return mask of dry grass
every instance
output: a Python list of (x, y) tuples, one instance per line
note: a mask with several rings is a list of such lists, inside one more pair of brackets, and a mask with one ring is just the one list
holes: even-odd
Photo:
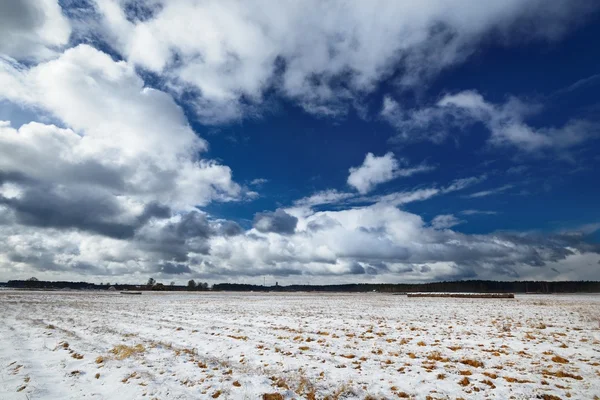
[(484, 365), (481, 361), (470, 359), (463, 359), (459, 361), (461, 364), (468, 365), (473, 367), (480, 368), (484, 366)]
[(445, 357), (442, 357), (441, 353), (438, 351), (434, 351), (427, 356), (427, 359), (432, 361), (447, 362), (449, 361), (449, 359)]
[(232, 338), (237, 340), (241, 340), (246, 341), (248, 340), (248, 337), (246, 336), (227, 335), (227, 337)]
[(470, 379), (465, 376), (466, 377), (462, 377), (464, 378), (458, 382), (459, 384), (460, 385), (464, 387), (464, 386), (468, 386), (470, 383)]
[(504, 380), (510, 383), (522, 383), (520, 384), (527, 383), (532, 383), (531, 381), (527, 380), (522, 380), (517, 378), (505, 376), (506, 377), (503, 377)]
[(114, 348), (110, 350), (110, 353), (114, 354), (117, 360), (122, 360), (136, 354), (145, 352), (145, 348), (142, 344), (138, 344), (134, 346), (120, 345), (115, 346)]
[(211, 397), (217, 399), (215, 398), (221, 397), (219, 396), (223, 393), (222, 392), (221, 390), (217, 390), (217, 391), (213, 393)]
[(235, 381), (231, 384), (235, 387), (240, 387), (241, 385), (242, 384), (238, 381)]
[(560, 356), (556, 355), (550, 359), (554, 362), (558, 363), (563, 364), (569, 363), (569, 360)]
[(556, 377), (561, 378), (569, 378), (577, 380), (583, 380), (583, 377), (564, 371), (555, 371), (557, 372), (546, 370), (542, 370), (542, 374)]
[(84, 358), (84, 356), (78, 353), (73, 353), (71, 356), (72, 358), (77, 359), (79, 360)]
[(459, 375), (466, 376), (471, 376), (472, 374), (472, 372), (468, 370), (460, 370), (459, 373)]
[(100, 377), (100, 373), (96, 373), (95, 375), (95, 379), (99, 379)]
[(284, 398), (281, 394), (277, 393), (266, 393), (262, 395), (262, 400), (284, 400)]
[(310, 349), (308, 346), (301, 346), (300, 345), (299, 350), (304, 351), (306, 351)]
[(483, 383), (489, 386), (489, 387), (493, 389), (497, 387), (495, 385), (492, 381), (488, 380), (483, 380), (482, 383)]

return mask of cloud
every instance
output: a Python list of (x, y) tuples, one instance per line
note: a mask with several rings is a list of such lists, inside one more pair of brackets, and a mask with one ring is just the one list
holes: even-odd
[(50, 58), (56, 55), (56, 49), (67, 45), (71, 32), (70, 21), (64, 16), (57, 0), (20, 0), (18, 1), (0, 1), (0, 53), (18, 60), (38, 61)]
[(279, 209), (274, 212), (264, 212), (256, 214), (253, 224), (254, 228), (261, 232), (265, 233), (269, 232), (283, 234), (290, 234), (294, 233), (298, 219), (294, 216), (287, 213), (283, 210)]
[(262, 178), (258, 178), (256, 179), (252, 179), (254, 180), (250, 181), (250, 185), (255, 186), (259, 186), (259, 187), (263, 185), (268, 182), (268, 179)]
[(252, 195), (233, 181), (229, 167), (200, 156), (207, 150), (207, 143), (192, 130), (183, 112), (170, 95), (147, 87), (131, 65), (123, 61), (114, 61), (110, 56), (87, 45), (81, 45), (66, 51), (57, 58), (32, 66), (4, 59), (0, 63), (1, 99), (15, 106), (34, 110), (33, 117), (47, 122), (28, 122), (17, 128), (7, 121), (0, 122), (0, 235), (6, 241), (8, 258), (0, 259), (3, 269), (17, 274), (26, 266), (36, 270), (97, 276), (130, 274), (135, 271), (153, 273), (159, 264), (161, 274), (182, 273), (187, 269), (172, 267), (186, 263), (188, 270), (190, 258), (209, 253), (211, 237), (240, 235), (243, 229), (233, 221), (215, 220), (196, 210), (214, 201), (236, 201)]
[(513, 97), (501, 104), (494, 104), (485, 100), (482, 95), (475, 91), (464, 91), (453, 94), (447, 94), (433, 106), (406, 111), (402, 109), (398, 103), (389, 97), (385, 97), (380, 116), (394, 126), (399, 131), (392, 141), (411, 142), (420, 141), (443, 142), (453, 130), (461, 131), (476, 123), (482, 123), (490, 133), (488, 144), (493, 147), (512, 147), (526, 153), (542, 154), (550, 152), (564, 151), (578, 146), (600, 134), (600, 126), (597, 122), (580, 119), (571, 119), (561, 126), (555, 127), (536, 127), (527, 123), (527, 118), (540, 112), (542, 108), (536, 104), (529, 104)]
[(103, 27), (98, 33), (129, 62), (166, 78), (175, 92), (191, 96), (196, 112), (204, 123), (219, 123), (257, 116), (273, 91), (294, 101), (310, 113), (327, 116), (342, 115), (383, 80), (397, 73), (397, 84), (403, 87), (418, 87), (447, 67), (463, 62), (476, 50), (481, 41), (497, 40), (502, 44), (532, 40), (556, 40), (598, 6), (587, 1), (557, 0), (550, 5), (538, 0), (511, 0), (483, 7), (475, 0), (461, 0), (450, 3), (438, 0), (421, 1), (417, 4), (393, 1), (381, 1), (373, 8), (359, 2), (331, 1), (309, 1), (305, 3), (257, 1), (248, 2), (196, 1), (154, 1), (141, 12), (131, 12), (131, 3), (114, 0), (96, 0), (94, 17)]
[(340, 192), (334, 189), (330, 189), (321, 191), (295, 201), (294, 205), (301, 207), (305, 206), (310, 207), (327, 204), (336, 204), (342, 202), (355, 196), (355, 193)]
[(461, 214), (466, 215), (495, 215), (499, 213), (495, 211), (482, 210), (472, 209), (467, 209), (469, 210), (464, 210), (460, 212)]
[(465, 196), (465, 197), (472, 198), (476, 198), (485, 197), (496, 194), (501, 193), (514, 187), (515, 186), (511, 184), (507, 184), (493, 189), (476, 192)]
[[(243, 201), (259, 196), (233, 181), (231, 168), (207, 157), (208, 143), (193, 130), (177, 100), (207, 125), (259, 117), (281, 98), (319, 116), (342, 116), (352, 108), (365, 113), (365, 99), (387, 80), (397, 89), (420, 89), (441, 71), (468, 58), (483, 40), (509, 44), (516, 40), (556, 40), (598, 5), (583, 1), (512, 0), (481, 5), (473, 0), (460, 0), (456, 3), (429, 0), (415, 4), (382, 1), (375, 7), (358, 2), (333, 1), (296, 4), (291, 2), (149, 1), (100, 0), (87, 10), (88, 3), (25, 0), (0, 4), (0, 101), (7, 121), (0, 122), (0, 273), (9, 278), (75, 279), (144, 281), (149, 275), (161, 279), (178, 276), (241, 280), (267, 274), (295, 279), (326, 277), (332, 282), (344, 280), (415, 281), (470, 278), (589, 277), (596, 275), (600, 249), (588, 236), (597, 226), (582, 227), (581, 232), (464, 234), (451, 229), (460, 220), (454, 215), (439, 215), (429, 223), (416, 214), (400, 209), (403, 205), (470, 188), (487, 178), (478, 176), (391, 193), (371, 193), (384, 182), (433, 169), (425, 164), (413, 166), (389, 153), (379, 157), (368, 152), (362, 165), (349, 170), (348, 184), (357, 190), (352, 193), (328, 189), (295, 201), (291, 207), (256, 213), (252, 228), (245, 230), (236, 222), (213, 217), (202, 209), (214, 202)], [(540, 108), (514, 98), (496, 104), (469, 90), (447, 95), (429, 107), (407, 111), (391, 97), (384, 98), (382, 117), (395, 125), (402, 140), (445, 140), (449, 130), (459, 130), (476, 123), (490, 130), (489, 146), (518, 148), (527, 153), (575, 148), (596, 133), (594, 124), (574, 119), (559, 127), (534, 127), (529, 120)], [(87, 43), (101, 43), (105, 53), (87, 44), (68, 47), (83, 40)], [(505, 189), (497, 188), (472, 194), (478, 198)], [(255, 188), (266, 182), (258, 178), (248, 183)], [(148, 87), (150, 81), (162, 90)]]
[[(207, 143), (191, 129), (181, 109), (167, 93), (145, 87), (143, 81), (128, 63), (113, 61), (108, 55), (86, 45), (81, 45), (66, 51), (60, 58), (28, 68), (0, 62), (0, 80), (6, 89), (0, 94), (0, 98), (28, 107), (34, 107), (50, 113), (65, 125), (68, 129), (37, 123), (26, 124), (17, 131), (6, 125), (0, 127), (0, 165), (4, 171), (18, 172), (39, 180), (71, 185), (86, 181), (125, 194), (140, 202), (156, 201), (179, 208), (204, 205), (214, 200), (226, 201), (240, 198), (242, 188), (232, 181), (230, 169), (212, 160), (201, 159), (197, 155), (207, 149)], [(22, 163), (23, 157), (28, 159), (29, 163)]]
[(472, 278), (515, 279), (552, 273), (548, 265), (563, 262), (581, 252), (599, 257), (600, 247), (589, 243), (582, 234), (551, 234), (502, 232), (483, 235), (472, 235), (455, 232), (449, 227), (459, 222), (456, 217), (449, 215), (437, 216), (435, 224), (428, 225), (418, 216), (383, 202), (373, 205), (337, 211), (314, 211), (299, 216), (295, 232), (287, 235), (253, 234), (240, 235), (232, 239), (212, 238), (209, 258), (212, 265), (226, 265), (228, 270), (237, 271), (241, 276), (272, 275), (278, 276), (300, 274), (309, 276), (338, 275), (361, 273), (357, 265), (373, 274), (398, 278), (404, 281)]
[[(417, 173), (430, 171), (434, 167), (423, 165), (414, 167), (400, 168), (400, 162), (395, 158), (393, 153), (389, 152), (379, 158), (372, 153), (367, 153), (362, 165), (358, 167), (353, 167), (349, 169), (350, 173), (347, 180), (348, 184), (353, 187), (361, 194), (365, 194), (374, 189), (378, 185), (390, 181), (399, 177), (407, 177)], [(405, 165), (406, 161), (402, 160)]]
[(465, 222), (459, 219), (451, 214), (443, 214), (437, 216), (433, 218), (431, 222), (431, 226), (435, 229), (447, 229)]

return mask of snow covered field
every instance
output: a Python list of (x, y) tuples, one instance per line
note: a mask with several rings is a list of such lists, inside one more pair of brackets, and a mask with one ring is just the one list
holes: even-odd
[(411, 298), (381, 294), (265, 294), (201, 293), (124, 295), (94, 292), (29, 292), (1, 291), (0, 296), (0, 399), (78, 399), (88, 397), (103, 399), (195, 399), (199, 398), (260, 399), (265, 394), (280, 393), (268, 399), (316, 398), (515, 399), (600, 399), (600, 296), (518, 296), (514, 299)]

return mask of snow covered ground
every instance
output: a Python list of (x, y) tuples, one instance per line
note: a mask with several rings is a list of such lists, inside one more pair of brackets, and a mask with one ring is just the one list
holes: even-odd
[(381, 294), (267, 294), (201, 293), (125, 295), (95, 292), (29, 292), (1, 291), (0, 296), (0, 399), (9, 399), (186, 399), (209, 398), (234, 399), (260, 399), (265, 394), (280, 393), (271, 399), (313, 398), (518, 399), (600, 399), (600, 295), (558, 296), (518, 296), (514, 299), (411, 298)]

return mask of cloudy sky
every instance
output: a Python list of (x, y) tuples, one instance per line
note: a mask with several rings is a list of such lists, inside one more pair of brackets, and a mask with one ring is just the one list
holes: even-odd
[(511, 0), (488, 2), (477, 0), (366, 1), (100, 0), (0, 0), (0, 281), (28, 278), (101, 282), (188, 281), (267, 283), (415, 282), (458, 279), (497, 279), (600, 280), (600, 98), (600, 3), (583, 0)]

